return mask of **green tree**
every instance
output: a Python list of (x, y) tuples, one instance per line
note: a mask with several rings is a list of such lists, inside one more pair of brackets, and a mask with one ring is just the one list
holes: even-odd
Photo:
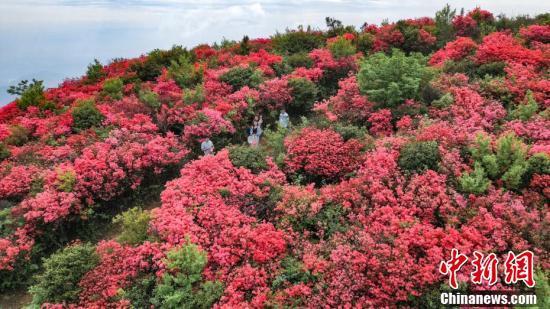
[(213, 281), (205, 281), (201, 275), (207, 263), (207, 256), (205, 252), (200, 250), (197, 246), (191, 243), (187, 243), (181, 247), (173, 249), (167, 253), (167, 257), (164, 261), (166, 268), (166, 272), (163, 276), (161, 281), (155, 289), (152, 303), (160, 308), (208, 308), (219, 299), (223, 291), (223, 286), (221, 282)]
[(528, 90), (524, 100), (523, 104), (519, 104), (513, 111), (512, 109), (510, 116), (514, 119), (518, 119), (522, 121), (526, 121), (530, 119), (533, 115), (537, 113), (539, 106), (534, 97), (532, 91)]
[(121, 79), (119, 78), (111, 78), (104, 81), (102, 92), (103, 94), (110, 97), (115, 100), (119, 100), (122, 99), (123, 95), (123, 83)]
[(168, 71), (170, 75), (182, 89), (189, 88), (201, 83), (203, 78), (203, 71), (202, 67), (196, 70), (193, 64), (191, 55), (187, 54), (183, 54), (177, 60), (172, 60), (170, 65)]
[(437, 47), (440, 48), (444, 46), (448, 42), (453, 40), (454, 36), (454, 29), (452, 23), (452, 21), (456, 14), (456, 10), (451, 8), (449, 4), (446, 4), (442, 9), (436, 12), (435, 17), (435, 23), (436, 27), (435, 31), (437, 40)]
[(428, 83), (432, 76), (432, 71), (426, 65), (426, 58), (419, 54), (414, 54), (407, 56), (400, 50), (394, 49), (391, 56), (383, 53), (377, 53), (368, 57), (361, 63), (358, 75), (358, 81), (359, 87), (363, 94), (366, 94), (370, 100), (376, 102), (378, 108), (395, 108), (407, 99), (419, 99), (421, 91)]
[(487, 136), (481, 134), (476, 137), (475, 145), (470, 148), (470, 152), (476, 164), (482, 167), (488, 177), (492, 180), (501, 179), (505, 188), (517, 190), (528, 184), (528, 180), (524, 176), (529, 170), (529, 162), (527, 159), (527, 146), (518, 138), (513, 134), (506, 134), (497, 139), (494, 149), (491, 144), (491, 139)]
[(490, 183), (490, 181), (486, 176), (485, 172), (480, 163), (476, 163), (473, 171), (469, 173), (464, 173), (459, 179), (460, 188), (464, 192), (468, 193), (481, 194), (485, 193)]
[(33, 79), (30, 85), (27, 80), (23, 80), (16, 86), (12, 86), (8, 89), (8, 93), (15, 95), (21, 95), (16, 101), (17, 106), (22, 110), (26, 110), (29, 106), (33, 106), (42, 107), (46, 102), (44, 94), (44, 90), (43, 81)]
[(89, 83), (95, 83), (105, 76), (105, 72), (103, 70), (103, 65), (96, 59), (94, 59), (94, 62), (88, 65), (87, 70), (86, 76)]

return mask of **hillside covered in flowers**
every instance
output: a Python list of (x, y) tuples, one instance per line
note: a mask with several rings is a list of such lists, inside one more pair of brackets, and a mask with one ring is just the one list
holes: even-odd
[[(23, 82), (9, 90), (20, 97), (0, 110), (0, 289), (4, 295), (23, 289), (30, 293), (35, 308), (154, 308), (373, 307), (437, 307), (441, 290), (449, 290), (448, 279), (438, 271), (440, 262), (448, 259), (453, 248), (469, 256), (475, 251), (495, 254), (503, 260), (508, 252), (532, 251), (535, 255), (536, 293), (548, 281), (550, 240), (548, 202), (550, 195), (550, 14), (506, 18), (478, 8), (460, 15), (446, 6), (432, 18), (425, 17), (356, 28), (327, 17), (327, 29), (300, 28), (262, 38), (184, 48), (156, 50), (136, 59), (115, 59), (110, 64), (92, 63), (83, 77), (67, 80), (54, 89), (44, 89), (40, 81)], [(526, 286), (509, 286), (500, 278), (494, 286), (469, 283), (470, 264), (459, 273), (460, 291), (522, 289)], [(247, 144), (247, 131), (256, 115), (263, 115), (263, 133), (257, 146)], [(208, 139), (214, 144), (214, 154), (203, 155), (200, 143)], [(282, 109), (291, 117), (288, 128), (277, 124)]]

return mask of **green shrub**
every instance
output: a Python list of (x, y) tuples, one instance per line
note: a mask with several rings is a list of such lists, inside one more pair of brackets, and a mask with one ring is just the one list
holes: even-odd
[(431, 102), (431, 105), (434, 107), (442, 109), (450, 106), (454, 103), (454, 99), (451, 93), (446, 93), (438, 99)]
[(203, 103), (205, 100), (204, 88), (202, 85), (198, 85), (193, 89), (187, 89), (184, 91), (183, 98), (184, 103), (190, 105), (196, 103)]
[(307, 79), (303, 78), (293, 78), (288, 81), (288, 84), (291, 90), (292, 100), (289, 104), (288, 111), (289, 109), (290, 114), (297, 115), (302, 115), (310, 112), (314, 104), (318, 98), (319, 90), (315, 84), (311, 81)]
[(276, 130), (267, 129), (262, 133), (263, 139), (262, 148), (267, 154), (273, 158), (279, 167), (283, 167), (284, 158), (286, 150), (284, 146), (284, 140), (289, 130), (278, 126)]
[(29, 194), (31, 197), (35, 197), (38, 194), (44, 191), (44, 179), (41, 177), (35, 177), (31, 182)]
[(123, 95), (123, 83), (121, 79), (119, 78), (112, 78), (104, 81), (102, 92), (104, 96), (105, 95), (108, 96), (115, 100), (119, 100), (122, 99)]
[(414, 142), (404, 145), (400, 152), (398, 163), (401, 168), (405, 171), (416, 173), (421, 173), (429, 169), (436, 171), (441, 158), (437, 142), (433, 141), (428, 141), (424, 142)]
[(334, 124), (333, 129), (342, 136), (342, 138), (346, 141), (350, 139), (356, 139), (360, 140), (362, 139), (366, 136), (368, 131), (367, 131), (366, 127), (362, 127), (349, 124), (344, 124), (339, 122)]
[(213, 281), (205, 281), (201, 275), (207, 263), (207, 255), (194, 244), (188, 243), (179, 248), (175, 248), (167, 253), (167, 257), (164, 261), (167, 270), (163, 276), (161, 281), (154, 290), (154, 297), (152, 303), (160, 308), (208, 308), (220, 298), (223, 292), (223, 286), (221, 282)]
[(156, 274), (146, 274), (148, 275), (143, 275), (134, 280), (132, 284), (127, 287), (127, 288), (119, 290), (118, 296), (122, 299), (128, 300), (133, 308), (152, 308), (152, 304), (151, 302), (156, 284)]
[(358, 35), (357, 40), (357, 50), (363, 52), (363, 54), (368, 55), (369, 53), (372, 49), (374, 45), (375, 37), (373, 34), (369, 33), (362, 33)]
[(203, 69), (196, 70), (193, 64), (191, 55), (187, 54), (183, 54), (176, 60), (172, 60), (168, 71), (170, 75), (182, 89), (192, 87), (198, 84), (202, 83), (203, 75)]
[(33, 79), (32, 83), (28, 85), (26, 83), (28, 81), (22, 81), (22, 83), (25, 82), (21, 88), (22, 92), (20, 90), (21, 96), (16, 101), (17, 107), (25, 111), (29, 106), (33, 106), (42, 107), (46, 102), (44, 94), (44, 90), (43, 81), (38, 81)]
[(528, 90), (524, 100), (523, 104), (519, 104), (515, 109), (511, 111), (510, 116), (514, 119), (518, 119), (522, 121), (526, 121), (530, 119), (533, 115), (537, 113), (539, 107), (533, 96), (532, 91)]
[(470, 59), (466, 58), (458, 61), (449, 60), (444, 63), (443, 69), (442, 69), (444, 73), (453, 74), (458, 73), (462, 73), (467, 75), (470, 77), (475, 77), (477, 70), (477, 64)]
[(340, 37), (330, 44), (329, 45), (328, 47), (332, 55), (335, 59), (339, 59), (341, 58), (350, 56), (355, 54), (356, 52), (356, 48), (351, 41), (346, 39), (342, 37)]
[(49, 257), (44, 259), (43, 263), (44, 271), (36, 277), (36, 284), (30, 288), (30, 292), (33, 296), (33, 305), (40, 305), (46, 302), (54, 303), (71, 302), (77, 301), (81, 290), (79, 283), (83, 275), (85, 274), (99, 263), (99, 258), (95, 250), (95, 247), (89, 244), (79, 244), (69, 246), (53, 254)]
[(231, 161), (235, 167), (244, 167), (250, 170), (255, 173), (257, 173), (268, 168), (266, 161), (265, 155), (261, 149), (256, 147), (251, 147), (247, 145), (242, 145), (240, 146), (234, 146), (229, 148), (229, 156)]
[(0, 142), (0, 160), (3, 160), (10, 157), (11, 153), (7, 146), (3, 143)]
[(80, 132), (87, 129), (94, 127), (100, 126), (104, 118), (104, 117), (94, 104), (93, 100), (85, 100), (80, 102), (77, 106), (73, 108), (72, 113), (73, 123), (72, 127), (75, 132)]
[(374, 54), (368, 57), (361, 63), (358, 75), (358, 83), (361, 91), (368, 96), (370, 100), (376, 102), (378, 108), (394, 108), (408, 99), (418, 99), (422, 88), (426, 85), (432, 76), (432, 72), (426, 65), (426, 58), (419, 54), (414, 54), (407, 56), (401, 51), (394, 49), (391, 56), (381, 53)]
[(538, 308), (550, 308), (550, 292), (549, 275), (548, 271), (539, 268), (535, 270), (534, 279), (536, 283), (535, 288), (535, 293), (537, 297), (537, 304)]
[(424, 104), (429, 105), (431, 104), (435, 101), (440, 99), (443, 95), (442, 91), (437, 88), (430, 83), (429, 83), (423, 87), (420, 94), (421, 102), (426, 103)]
[(301, 261), (291, 256), (286, 256), (281, 262), (281, 266), (282, 270), (278, 276), (274, 278), (272, 285), (273, 289), (277, 289), (284, 288), (290, 285), (295, 285), (301, 283), (307, 283), (315, 280), (316, 278), (311, 272), (306, 269)]
[(181, 46), (174, 45), (170, 50), (164, 50), (156, 49), (150, 52), (147, 56), (145, 61), (136, 63), (132, 65), (131, 69), (136, 72), (138, 78), (143, 81), (155, 81), (160, 74), (162, 73), (162, 69), (168, 67), (172, 64), (172, 61), (176, 61), (180, 59), (181, 56), (188, 56), (192, 57), (191, 53)]
[[(346, 210), (340, 205), (329, 204), (324, 206), (313, 216), (299, 214), (285, 217), (283, 220), (291, 224), (293, 231), (303, 233), (304, 231), (308, 231), (308, 233), (313, 240), (317, 240), (322, 239), (326, 240), (336, 233), (345, 232), (348, 228), (348, 224), (346, 220)], [(309, 203), (311, 201), (302, 201), (305, 203)]]
[(76, 184), (76, 174), (73, 170), (68, 170), (64, 172), (60, 171), (57, 171), (57, 186), (59, 190), (66, 192), (73, 192), (74, 185)]
[(477, 66), (476, 75), (480, 77), (485, 77), (486, 75), (493, 76), (504, 76), (505, 74), (504, 67), (505, 69), (506, 64), (503, 62), (492, 62), (488, 63), (482, 64), (478, 67)]
[(459, 179), (460, 188), (463, 192), (477, 194), (481, 194), (485, 193), (490, 183), (490, 181), (486, 176), (485, 172), (480, 163), (476, 163), (474, 169), (471, 173), (464, 173)]
[(5, 143), (9, 145), (17, 146), (21, 146), (25, 144), (29, 139), (29, 130), (24, 127), (19, 125), (15, 125), (15, 126), (10, 127), (10, 135), (5, 139)]
[(534, 174), (545, 175), (550, 174), (550, 156), (545, 153), (534, 153), (527, 161), (527, 169), (523, 177), (523, 182), (525, 185), (529, 184), (531, 179)]
[(86, 74), (87, 80), (90, 83), (95, 83), (105, 76), (105, 74), (103, 70), (103, 65), (96, 59), (94, 59), (94, 62), (88, 65)]
[(527, 184), (524, 176), (528, 171), (529, 167), (527, 159), (527, 146), (513, 134), (509, 134), (502, 136), (497, 140), (495, 150), (491, 146), (491, 139), (481, 134), (477, 136), (475, 144), (470, 150), (472, 157), (476, 163), (483, 167), (488, 177), (493, 180), (501, 179), (505, 187), (509, 189), (519, 189)]
[(285, 63), (289, 65), (292, 68), (296, 68), (300, 67), (311, 68), (313, 65), (313, 61), (306, 52), (301, 52), (299, 53), (292, 54), (284, 58)]
[(261, 71), (257, 70), (251, 66), (245, 67), (238, 66), (231, 69), (227, 72), (221, 75), (219, 79), (223, 82), (232, 86), (234, 92), (245, 86), (250, 86), (248, 87), (254, 88), (258, 87), (262, 80), (262, 75)]
[(15, 231), (13, 231), (14, 219), (11, 214), (12, 212), (12, 208), (11, 203), (10, 203), (6, 201), (0, 204), (0, 237), (6, 237)]
[(284, 75), (289, 74), (294, 70), (285, 59), (283, 61), (276, 63), (275, 62), (272, 66), (274, 70), (277, 77), (281, 77)]
[(141, 102), (155, 111), (158, 111), (161, 106), (161, 102), (159, 100), (158, 94), (150, 90), (145, 89), (144, 91), (143, 89), (139, 91), (139, 99)]
[(278, 33), (271, 37), (273, 48), (277, 53), (285, 55), (311, 51), (322, 46), (325, 41), (323, 34), (317, 31), (313, 31), (309, 26), (305, 31), (301, 26), (298, 30), (287, 30), (284, 34)]
[(148, 230), (150, 218), (150, 213), (137, 207), (134, 207), (116, 216), (113, 220), (113, 224), (119, 224), (122, 226), (122, 230), (120, 234), (117, 239), (121, 243), (133, 245), (141, 244), (148, 239)]

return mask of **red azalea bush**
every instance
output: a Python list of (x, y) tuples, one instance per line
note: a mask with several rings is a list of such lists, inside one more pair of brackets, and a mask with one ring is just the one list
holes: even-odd
[(532, 50), (524, 47), (513, 37), (510, 34), (501, 32), (495, 32), (486, 36), (483, 40), (482, 44), (480, 44), (475, 56), (477, 61), (480, 63), (486, 63), (496, 61), (501, 61), (513, 63), (518, 63), (526, 65), (530, 65), (539, 66), (545, 64), (547, 61), (540, 50)]
[(339, 88), (337, 94), (326, 101), (322, 102), (316, 104), (314, 109), (324, 113), (327, 118), (331, 120), (337, 120), (337, 119), (350, 121), (354, 123), (360, 123), (366, 120), (372, 108), (372, 104), (366, 97), (361, 94), (357, 83), (357, 79), (354, 75), (350, 77), (339, 81)]
[[(178, 47), (104, 65), (94, 62), (88, 75), (67, 81), (38, 95), (40, 102), (20, 110), (17, 99), (0, 110), (0, 291), (26, 283), (42, 258), (80, 238), (98, 255), (90, 270), (71, 278), (73, 286), (70, 302), (45, 303), (34, 288), (32, 306), (50, 308), (115, 308), (182, 307), (206, 303), (218, 308), (245, 307), (429, 307), (440, 300), (432, 298), (449, 280), (437, 271), (441, 262), (448, 259), (453, 248), (470, 257), (475, 250), (502, 258), (510, 251), (530, 250), (536, 255), (537, 282), (550, 267), (547, 241), (550, 156), (548, 56), (548, 27), (537, 18), (508, 19), (478, 8), (445, 21), (425, 17), (363, 27), (359, 32), (332, 19), (328, 32), (299, 29), (264, 39), (248, 39), (211, 46), (201, 45), (189, 50)], [(388, 79), (365, 94), (358, 85), (357, 73), (376, 52), (402, 52), (418, 58), (418, 66), (430, 74), (410, 77), (412, 82), (395, 81), (390, 67), (378, 73)], [(144, 217), (121, 226), (124, 235), (139, 229), (140, 241), (130, 246), (114, 235), (108, 220), (131, 206)], [(369, 99), (407, 84), (414, 87), (389, 109), (374, 105)], [(255, 115), (264, 115), (263, 133), (259, 144), (247, 149), (243, 135)], [(484, 287), (469, 282), (472, 266), (468, 262), (457, 275), (465, 292)], [(205, 156), (193, 150), (204, 137), (214, 140), (216, 152)], [(285, 106), (294, 126), (278, 130), (275, 118)], [(183, 254), (173, 268), (174, 252), (182, 252), (194, 247), (194, 260)], [(510, 289), (500, 277), (491, 289)], [(293, 56), (308, 64), (294, 69)], [(189, 84), (182, 83), (188, 73), (198, 78)], [(26, 101), (34, 95), (21, 88)], [(245, 168), (261, 161), (261, 169)], [(241, 149), (236, 159), (232, 150)]]
[(5, 199), (10, 199), (23, 197), (26, 194), (31, 190), (32, 183), (34, 178), (38, 176), (39, 169), (35, 166), (29, 165), (31, 166), (12, 166), (14, 167), (6, 166), (2, 166), (2, 177), (0, 181), (0, 198)]
[(474, 18), (473, 18), (469, 15), (458, 15), (453, 18), (452, 23), (457, 35), (460, 36), (474, 36), (477, 30), (478, 24)]
[(521, 36), (529, 42), (538, 42), (546, 44), (550, 42), (550, 26), (548, 25), (533, 25), (520, 29), (520, 32)]
[(285, 141), (285, 145), (287, 152), (287, 156), (285, 160), (286, 167), (290, 173), (303, 173), (306, 175), (314, 177), (321, 177), (329, 179), (338, 179), (351, 172), (357, 167), (359, 160), (361, 149), (361, 144), (356, 140), (351, 140), (344, 142), (341, 136), (337, 133), (331, 130), (323, 130), (306, 128), (295, 135), (288, 137)]
[(450, 42), (445, 45), (445, 47), (439, 50), (433, 54), (429, 61), (429, 64), (435, 66), (442, 66), (446, 61), (451, 60), (455, 61), (460, 60), (469, 55), (477, 48), (477, 44), (469, 37), (459, 37), (454, 41)]

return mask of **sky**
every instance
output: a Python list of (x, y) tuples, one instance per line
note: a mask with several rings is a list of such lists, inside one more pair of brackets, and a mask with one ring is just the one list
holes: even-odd
[(337, 18), (347, 25), (354, 25), (358, 27), (364, 23), (379, 23), (385, 19), (392, 21), (404, 18), (432, 16), (447, 2), (454, 8), (467, 10), (479, 6), (496, 14), (501, 13), (511, 16), (522, 14), (536, 14), (550, 11), (550, 2), (539, 0), (455, 1), (415, 0), (330, 0), (319, 1), (299, 0), (282, 1), (278, 0), (237, 0), (231, 1), (209, 0), (0, 0), (0, 106), (9, 103), (13, 98), (6, 93), (7, 88), (21, 80), (34, 78), (44, 80), (47, 87), (54, 87), (66, 78), (77, 77), (84, 74), (87, 66), (95, 58), (106, 64), (113, 58), (126, 58), (135, 57), (157, 48), (166, 49), (175, 44), (191, 48), (197, 44), (219, 42), (223, 39), (239, 40), (245, 35), (252, 37), (267, 37), (277, 31), (281, 32), (288, 28), (306, 25), (323, 28), (325, 16)]

